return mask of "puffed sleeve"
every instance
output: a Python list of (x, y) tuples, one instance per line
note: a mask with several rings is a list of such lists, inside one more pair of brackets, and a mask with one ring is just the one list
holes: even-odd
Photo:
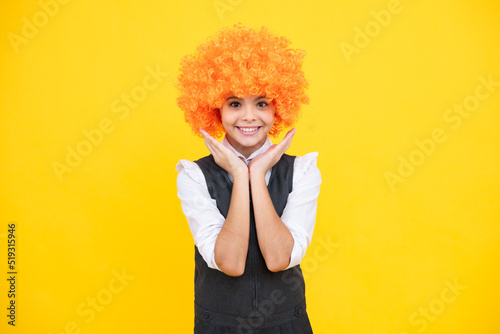
[(181, 202), (182, 209), (187, 219), (189, 227), (198, 250), (205, 261), (210, 268), (220, 270), (216, 264), (214, 255), (215, 251), (215, 243), (224, 223), (225, 219), (217, 208), (215, 200), (209, 194), (203, 173), (196, 163), (186, 160), (180, 160), (176, 167), (178, 172), (177, 181), (178, 196)]
[(317, 203), (320, 187), (322, 181), (320, 172), (316, 164), (318, 153), (314, 152), (301, 156), (297, 156), (294, 163), (293, 187), (292, 191), (289, 195), (287, 203), (282, 215), (281, 219), (289, 230), (294, 240), (294, 244), (289, 265), (286, 269), (290, 268), (299, 264), (304, 256), (309, 245), (310, 245), (314, 229), (316, 219)]

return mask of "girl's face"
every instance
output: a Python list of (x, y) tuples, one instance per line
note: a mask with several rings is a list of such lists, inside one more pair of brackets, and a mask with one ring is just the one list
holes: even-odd
[(274, 125), (275, 113), (275, 107), (270, 99), (268, 99), (264, 96), (252, 95), (247, 95), (241, 98), (231, 96), (226, 99), (220, 111), (221, 113), (222, 123), (225, 130), (227, 139), (232, 146), (239, 152), (247, 158), (264, 144), (267, 138), (267, 135)]

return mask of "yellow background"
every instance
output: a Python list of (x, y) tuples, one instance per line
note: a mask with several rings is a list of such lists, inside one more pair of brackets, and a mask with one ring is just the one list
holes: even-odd
[[(193, 302), (194, 249), (192, 237), (176, 196), (176, 163), (181, 158), (193, 160), (209, 153), (200, 138), (193, 136), (176, 104), (175, 80), (180, 59), (220, 28), (240, 22), (256, 29), (265, 24), (272, 32), (291, 38), (293, 47), (307, 50), (304, 66), (312, 102), (304, 107), (289, 154), (301, 155), (318, 150), (318, 164), (323, 178), (314, 237), (303, 264), (306, 277), (308, 311), (315, 333), (401, 334), (406, 333), (499, 333), (499, 212), (500, 87), (496, 86), (460, 124), (447, 122), (444, 117), (453, 104), (473, 103), (480, 77), (500, 82), (500, 2), (488, 0), (461, 1), (400, 0), (399, 7), (387, 0), (359, 1), (268, 1), (264, 0), (130, 1), (65, 0), (48, 7), (52, 0), (2, 2), (0, 26), (1, 71), (0, 82), (0, 306), (0, 333), (191, 333), (194, 321)], [(7, 223), (17, 223), (17, 327), (7, 326)], [(111, 105), (124, 94), (139, 93), (149, 68), (168, 73), (127, 115), (116, 112)], [(92, 150), (59, 178), (53, 164), (65, 164), (69, 148), (78, 148)], [(415, 141), (430, 139), (435, 129), (442, 129), (446, 140), (436, 144), (430, 155), (422, 156)], [(106, 118), (111, 125), (99, 144), (86, 148), (84, 130), (97, 129)], [(390, 186), (386, 173), (397, 174), (401, 159), (419, 161), (411, 173)], [(398, 10), (378, 29), (374, 14), (389, 7)], [(346, 57), (340, 46), (358, 42), (357, 52)], [(89, 300), (105, 301), (90, 320)], [(127, 282), (119, 283), (113, 273), (126, 271)], [(369, 44), (358, 33), (370, 28)], [(461, 288), (454, 293), (446, 286), (457, 283)], [(488, 89), (478, 88), (484, 97)]]

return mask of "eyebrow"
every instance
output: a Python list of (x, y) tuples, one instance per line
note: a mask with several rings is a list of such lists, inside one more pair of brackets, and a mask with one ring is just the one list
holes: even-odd
[[(257, 96), (254, 100), (254, 101), (258, 100), (262, 98), (266, 98), (266, 96), (260, 95), (262, 96)], [(233, 99), (231, 98), (238, 99), (243, 99), (238, 97), (231, 95), (233, 96), (231, 96), (226, 99)]]

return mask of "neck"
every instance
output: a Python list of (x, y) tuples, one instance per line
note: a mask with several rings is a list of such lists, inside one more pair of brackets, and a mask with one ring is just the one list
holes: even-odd
[(247, 159), (256, 151), (262, 147), (265, 143), (267, 139), (267, 136), (262, 142), (250, 147), (240, 145), (236, 142), (229, 136), (225, 136), (228, 142), (233, 148)]

